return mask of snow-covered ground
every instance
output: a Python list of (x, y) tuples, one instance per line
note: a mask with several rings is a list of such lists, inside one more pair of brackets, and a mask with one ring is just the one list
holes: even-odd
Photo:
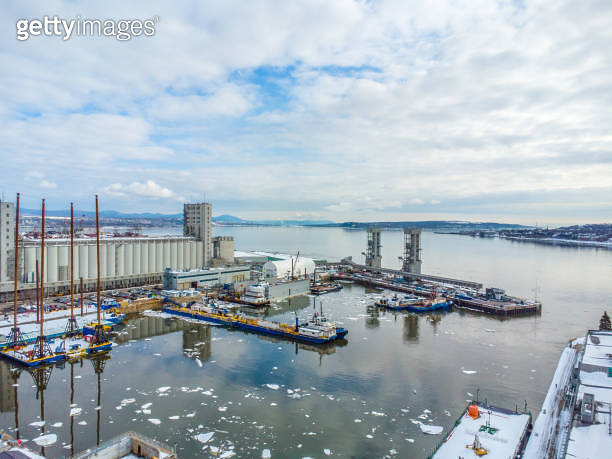
[[(44, 328), (45, 334), (52, 334), (59, 333), (65, 330), (67, 320), (70, 316), (70, 310), (62, 310), (45, 313), (45, 324)], [(25, 336), (26, 339), (31, 337), (38, 336), (40, 325), (36, 322), (36, 313), (18, 314), (18, 325), (21, 331)], [(80, 308), (75, 308), (74, 314), (80, 328), (84, 324), (89, 322), (96, 317), (96, 306), (84, 306), (84, 316), (80, 317)], [(0, 343), (9, 333), (13, 326), (12, 317), (11, 315), (8, 320), (0, 320)], [(106, 313), (102, 311), (102, 319)]]

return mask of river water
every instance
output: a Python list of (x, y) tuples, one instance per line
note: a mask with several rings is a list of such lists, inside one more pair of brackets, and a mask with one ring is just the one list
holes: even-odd
[[(145, 317), (131, 319), (115, 338), (118, 344), (105, 362), (90, 360), (45, 372), (10, 371), (8, 364), (0, 363), (0, 426), (12, 430), (18, 422), (21, 437), (34, 449), (54, 458), (79, 452), (130, 429), (177, 447), (180, 457), (205, 457), (217, 447), (221, 455), (233, 450), (238, 457), (260, 457), (265, 448), (275, 457), (381, 457), (426, 457), (443, 437), (422, 434), (418, 422), (442, 426), (447, 432), (473, 395), (507, 408), (526, 407), (537, 415), (559, 356), (570, 338), (583, 335), (588, 327), (595, 328), (604, 309), (612, 310), (612, 250), (560, 247), (425, 232), (423, 236), (423, 272), (477, 281), (506, 289), (511, 294), (541, 299), (544, 308), (541, 316), (502, 320), (480, 314), (454, 311), (435, 317), (396, 313), (367, 311), (377, 294), (356, 285), (347, 285), (343, 291), (319, 297), (327, 314), (350, 330), (346, 342), (326, 347), (308, 346), (171, 318)], [(349, 255), (362, 262), (366, 233), (335, 228), (270, 228), (216, 227), (215, 234), (235, 236), (237, 249), (276, 251), (333, 260)], [(271, 308), (268, 317), (293, 322), (294, 313), (305, 319), (312, 313), (312, 297), (300, 297)], [(398, 267), (403, 233), (385, 230), (382, 235), (384, 266)], [(58, 434), (57, 442), (41, 451), (31, 440), (43, 432)], [(207, 444), (197, 441), (195, 435), (215, 432)], [(70, 417), (71, 403), (82, 412)], [(40, 420), (42, 409), (45, 426), (29, 425)]]

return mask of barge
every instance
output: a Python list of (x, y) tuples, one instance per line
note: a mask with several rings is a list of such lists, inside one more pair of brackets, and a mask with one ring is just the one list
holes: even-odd
[(333, 322), (328, 321), (323, 315), (319, 315), (315, 312), (311, 321), (300, 324), (297, 318), (294, 326), (278, 322), (257, 319), (241, 313), (230, 313), (227, 309), (223, 309), (213, 305), (196, 304), (189, 307), (180, 307), (171, 304), (164, 306), (163, 311), (170, 314), (227, 326), (233, 328), (244, 330), (266, 335), (278, 336), (297, 341), (319, 344), (328, 343), (343, 338), (348, 332), (345, 328), (339, 327)]
[(521, 458), (530, 435), (532, 426), (530, 413), (523, 413), (493, 406), (480, 402), (473, 402), (466, 409), (456, 422), (454, 427), (447, 436), (438, 446), (433, 454), (428, 457), (432, 459), (446, 459), (486, 457), (492, 459)]
[(334, 284), (313, 284), (310, 289), (311, 294), (315, 295), (319, 295), (341, 290), (345, 287), (338, 283)]

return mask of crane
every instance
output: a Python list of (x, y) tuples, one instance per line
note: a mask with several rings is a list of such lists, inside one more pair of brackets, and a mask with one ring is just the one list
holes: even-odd
[(300, 253), (299, 249), (296, 256), (296, 257), (291, 259), (291, 278), (292, 280), (295, 278), (294, 275), (294, 271), (297, 266), (297, 262), (299, 258)]

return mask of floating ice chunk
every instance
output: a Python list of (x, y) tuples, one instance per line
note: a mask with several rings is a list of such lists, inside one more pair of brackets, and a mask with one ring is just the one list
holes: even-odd
[(172, 387), (169, 386), (163, 386), (156, 389), (156, 391), (160, 393), (163, 393), (167, 391)]
[(218, 411), (223, 412), (227, 411), (227, 407), (225, 406), (220, 406), (219, 408), (218, 406)]
[(326, 448), (326, 449), (323, 450), (325, 455), (328, 456), (330, 456), (332, 452), (331, 451), (331, 450)]
[(185, 417), (190, 418), (195, 417), (196, 412), (194, 410), (194, 412), (186, 414)]
[(214, 446), (210, 446), (210, 449), (211, 453), (215, 454), (219, 452), (219, 447)]
[(150, 338), (146, 338), (143, 340), (148, 341), (152, 341), (152, 339)]
[(360, 419), (355, 419), (354, 422), (356, 423), (360, 423), (363, 421)]
[(83, 410), (79, 407), (75, 407), (70, 410), (70, 416), (75, 416), (81, 413), (82, 411)]
[(494, 333), (497, 331), (494, 329), (485, 328), (485, 330), (484, 328), (485, 332)]
[(370, 434), (368, 434), (367, 433), (366, 438), (371, 439), (374, 437)]
[(180, 418), (180, 416), (176, 415), (172, 416), (171, 415), (168, 419), (172, 420), (176, 420)]
[(151, 404), (153, 403), (149, 402), (144, 404), (140, 407), (143, 409), (147, 409), (151, 406), (153, 405)]
[(423, 413), (428, 414), (432, 413), (431, 412), (429, 409), (425, 409), (424, 408)]
[(371, 411), (371, 414), (374, 416), (380, 416), (378, 417), (386, 416), (386, 414), (381, 412)]
[(123, 399), (121, 402), (122, 405), (130, 404), (135, 402), (136, 400), (133, 398), (126, 398), (128, 399)]
[(155, 425), (157, 425), (161, 424), (161, 421), (159, 419), (155, 418), (149, 418), (148, 421)]
[(202, 433), (195, 436), (195, 439), (200, 442), (202, 443), (206, 443), (214, 436), (214, 432), (209, 432), (207, 433)]
[(212, 394), (213, 393), (209, 390), (205, 391), (203, 391), (202, 394), (205, 395), (211, 396)]
[(200, 367), (204, 366), (203, 365), (200, 359), (198, 358), (195, 359), (197, 365)]
[(407, 438), (406, 440), (411, 443), (414, 443), (414, 439), (410, 438)]
[(475, 374), (478, 372), (475, 370), (462, 370), (462, 373), (468, 375)]
[(271, 405), (269, 406), (277, 406), (277, 403), (273, 402), (269, 404)]
[(271, 457), (271, 451), (269, 449), (265, 449), (262, 451), (261, 458), (264, 459), (270, 459)]
[(440, 426), (429, 425), (423, 424), (421, 422), (420, 427), (421, 431), (426, 434), (432, 435), (436, 435), (442, 433), (444, 427)]
[(62, 427), (63, 423), (61, 422), (57, 422), (53, 424), (50, 426), (56, 428)]
[(151, 410), (145, 409), (143, 409), (142, 412), (144, 414), (151, 414)]
[(31, 426), (37, 427), (41, 427), (45, 425), (46, 421), (42, 420), (44, 421), (36, 421), (29, 424)]
[(82, 425), (87, 425), (87, 422), (84, 420), (81, 421), (77, 424)]
[(266, 384), (267, 387), (273, 390), (277, 390), (281, 387), (277, 384)]
[(237, 454), (233, 451), (229, 450), (224, 452), (219, 456), (221, 459), (229, 458), (234, 456)]
[(57, 439), (57, 435), (55, 434), (46, 434), (48, 435), (43, 435), (33, 439), (33, 440), (37, 445), (42, 446), (48, 446), (53, 444), (56, 443)]

